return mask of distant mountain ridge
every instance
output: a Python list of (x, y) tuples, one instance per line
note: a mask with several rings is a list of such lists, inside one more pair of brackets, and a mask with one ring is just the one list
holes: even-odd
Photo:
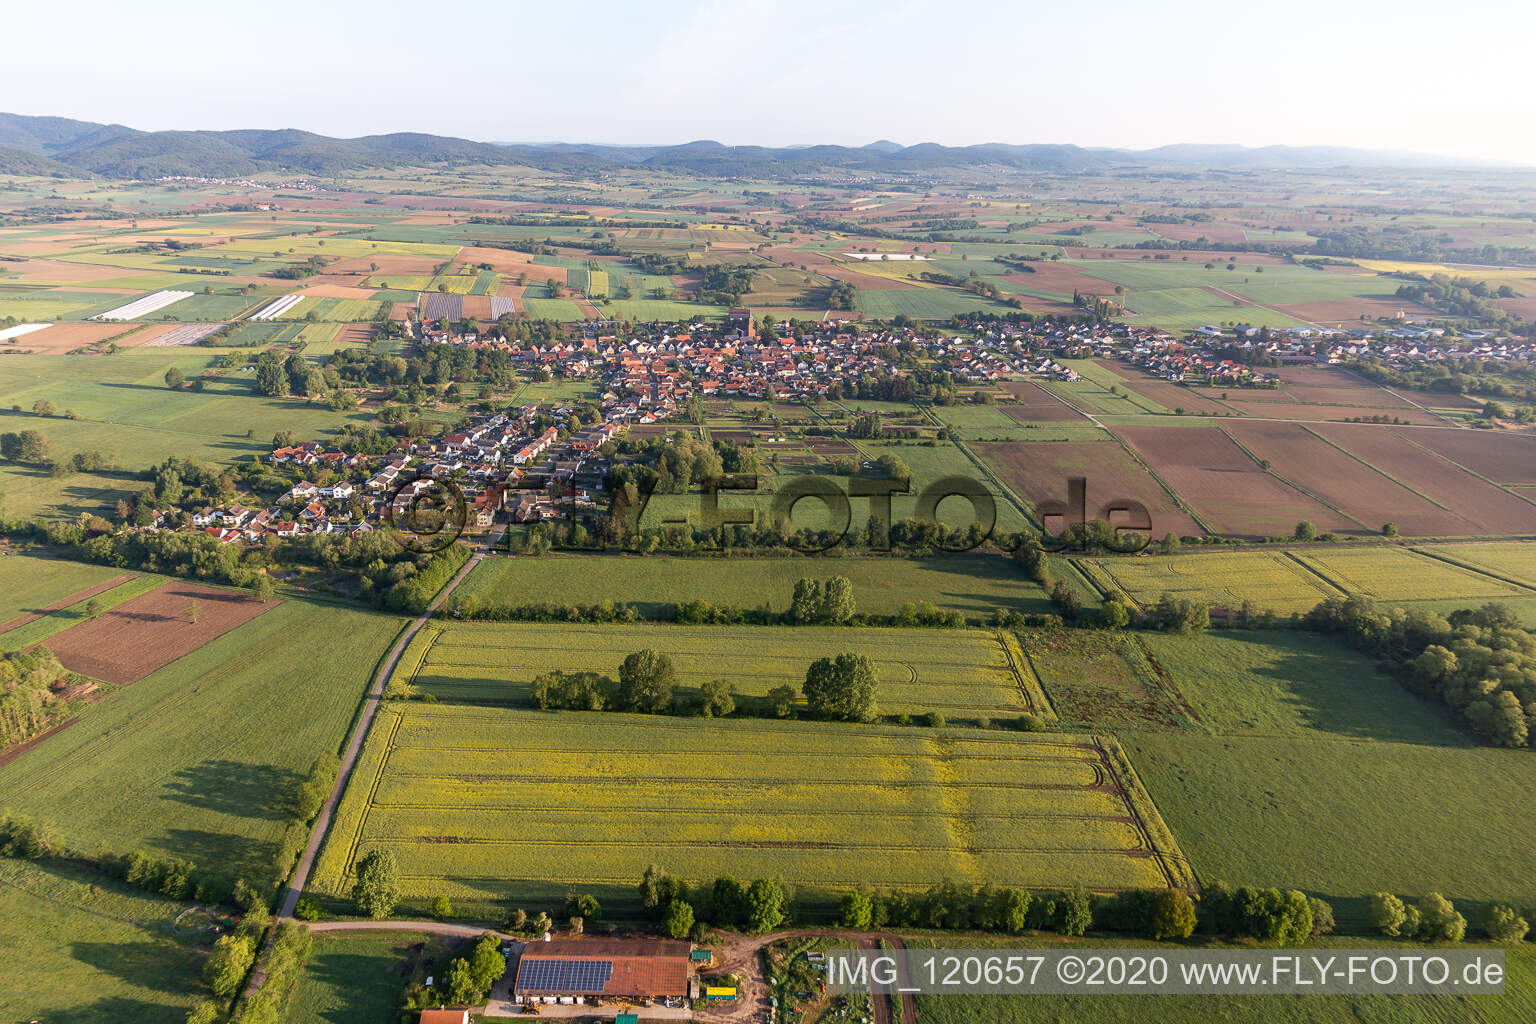
[(1185, 169), (1469, 166), (1480, 162), (1422, 155), (1330, 147), (1174, 145), (1139, 151), (1050, 144), (1017, 145), (994, 143), (951, 148), (930, 142), (903, 146), (885, 139), (860, 147), (821, 145), (786, 147), (728, 146), (707, 139), (679, 145), (499, 144), (418, 133), (395, 133), (342, 140), (296, 129), (209, 131), (148, 131), (63, 118), (0, 114), (0, 173), (119, 178), (152, 178), (169, 176), (240, 177), (267, 171), (332, 177), (356, 170), (449, 162), (528, 166), (543, 170), (582, 172), (634, 167), (721, 177), (764, 177), (843, 172), (894, 173), (992, 167), (1016, 171), (1069, 174), (1168, 167)]

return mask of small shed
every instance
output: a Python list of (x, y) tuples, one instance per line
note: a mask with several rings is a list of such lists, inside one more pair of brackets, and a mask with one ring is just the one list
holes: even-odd
[(639, 1024), (639, 1018), (637, 1013), (631, 1012), (622, 1012), (617, 1015), (615, 1019), (615, 1024)]
[(713, 963), (713, 950), (703, 948), (691, 950), (690, 959), (692, 964), (707, 966)]

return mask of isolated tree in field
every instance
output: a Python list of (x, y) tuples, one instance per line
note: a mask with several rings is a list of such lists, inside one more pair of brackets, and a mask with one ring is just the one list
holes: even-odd
[(446, 895), (440, 894), (433, 899), (430, 909), (432, 916), (440, 920), (448, 918), (453, 915), (453, 909), (450, 899)]
[(179, 367), (173, 366), (166, 371), (164, 378), (166, 386), (171, 389), (181, 389), (185, 381), (185, 375)]
[(1403, 900), (1392, 894), (1378, 891), (1369, 898), (1367, 909), (1367, 921), (1370, 928), (1384, 935), (1395, 937), (1402, 934), (1407, 915)]
[(1169, 555), (1177, 553), (1180, 549), (1182, 543), (1176, 534), (1170, 532), (1162, 539), (1160, 547), (1162, 554)]
[(876, 713), (875, 697), (878, 678), (873, 662), (864, 655), (846, 652), (833, 658), (818, 659), (808, 669), (802, 691), (813, 714), (823, 717), (852, 721), (872, 721)]
[(1188, 938), (1196, 926), (1196, 914), (1193, 902), (1186, 893), (1175, 889), (1166, 889), (1154, 895), (1149, 924), (1150, 935), (1155, 940)]
[(85, 615), (89, 618), (94, 618), (100, 615), (105, 609), (105, 605), (101, 598), (97, 597), (93, 597), (87, 603), (85, 609)]
[(724, 717), (729, 715), (735, 710), (736, 702), (725, 679), (715, 679), (707, 682), (701, 687), (700, 712), (704, 718)]
[(858, 930), (868, 929), (872, 918), (872, 903), (868, 896), (856, 890), (848, 893), (840, 900), (839, 915), (839, 923), (841, 927)]
[(1293, 535), (1294, 539), (1301, 541), (1314, 541), (1317, 535), (1314, 524), (1306, 520), (1299, 521), (1294, 530)]
[(748, 889), (746, 897), (748, 930), (754, 934), (763, 934), (776, 928), (784, 921), (786, 895), (780, 883), (770, 879), (756, 879)]
[(251, 937), (242, 933), (232, 933), (219, 938), (209, 959), (204, 965), (203, 982), (217, 997), (228, 998), (234, 995), (255, 959), (255, 948)]
[(399, 902), (398, 864), (392, 851), (380, 849), (369, 853), (357, 863), (355, 871), (357, 878), (352, 890), (352, 897), (359, 911), (366, 916), (377, 919), (387, 917)]
[(667, 905), (661, 921), (661, 930), (673, 939), (683, 939), (689, 934), (694, 922), (694, 913), (691, 904), (681, 899), (673, 899)]
[(856, 609), (851, 582), (844, 576), (833, 576), (824, 584), (821, 602), (821, 617), (824, 622), (835, 624), (845, 624), (855, 615)]
[(250, 584), (250, 588), (254, 597), (261, 601), (271, 600), (275, 595), (275, 585), (269, 575), (264, 571), (258, 571), (253, 577)]
[(56, 414), (57, 408), (54, 402), (46, 399), (39, 399), (34, 403), (33, 410), (34, 415), (42, 417), (50, 417)]
[(793, 687), (786, 683), (771, 689), (765, 697), (768, 706), (777, 718), (788, 718), (792, 715), (796, 693)]
[(1383, 535), (1390, 538), (1394, 538), (1399, 536), (1399, 530), (1397, 524), (1393, 522), (1388, 522), (1383, 525), (1382, 530)]
[(200, 610), (197, 600), (189, 600), (186, 607), (185, 616), (188, 622), (195, 625), (197, 623)]
[(671, 704), (677, 681), (676, 671), (668, 657), (649, 648), (627, 655), (621, 665), (619, 675), (621, 701), (628, 709), (656, 713), (664, 712)]

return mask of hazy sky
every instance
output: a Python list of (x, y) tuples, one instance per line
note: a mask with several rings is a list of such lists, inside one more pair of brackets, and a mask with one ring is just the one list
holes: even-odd
[(903, 143), (1056, 142), (1141, 148), (1177, 142), (1327, 144), (1411, 150), (1536, 163), (1536, 83), (1529, 57), (1536, 37), (1536, 5), (1522, 0), (1435, 2), (1137, 0), (969, 3), (964, 0), (778, 0), (774, 2), (452, 2), (191, 3), (113, 2), (7, 4), (3, 110), (127, 124), (141, 129), (297, 127), (339, 136), (411, 130), (491, 141), (680, 142), (708, 138), (731, 144), (865, 143), (884, 137)]

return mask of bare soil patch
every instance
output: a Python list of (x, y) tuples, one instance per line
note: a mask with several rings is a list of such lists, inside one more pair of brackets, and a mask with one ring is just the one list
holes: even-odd
[(1405, 536), (1454, 536), (1479, 532), (1465, 517), (1439, 507), (1426, 498), (1391, 479), (1312, 433), (1304, 423), (1227, 421), (1222, 427), (1258, 458), (1266, 460), (1276, 474), (1361, 523), (1365, 531), (1375, 534), (1386, 522), (1394, 522)]
[(1438, 316), (1434, 311), (1420, 305), (1390, 296), (1364, 296), (1355, 298), (1323, 302), (1274, 305), (1269, 308), (1301, 320), (1327, 327), (1339, 328), (1360, 325), (1362, 315), (1374, 318), (1394, 318), (1400, 313), (1411, 316)]
[(1397, 432), (1382, 426), (1329, 424), (1315, 427), (1316, 432), (1355, 455), (1380, 471), (1457, 514), (1470, 524), (1473, 532), (1496, 534), (1525, 533), (1536, 531), (1536, 506), (1471, 474), (1457, 465), (1431, 454), (1411, 443), (1412, 431)]
[(30, 333), (17, 339), (17, 348), (41, 353), (63, 353), (132, 331), (132, 326), (119, 323), (97, 323), (71, 322), (55, 324), (43, 330)]
[(1087, 516), (1097, 519), (1100, 507), (1115, 500), (1138, 500), (1148, 509), (1155, 537), (1171, 532), (1181, 536), (1205, 533), (1188, 513), (1178, 507), (1153, 477), (1115, 441), (1096, 442), (1014, 442), (970, 443), (972, 450), (995, 469), (1012, 490), (1034, 506), (1047, 501), (1066, 502), (1069, 478), (1082, 477), (1087, 479)]
[(1033, 382), (1024, 381), (1003, 383), (1001, 387), (1014, 397), (1015, 403), (997, 406), (1004, 414), (1019, 422), (1081, 422), (1087, 418), (1063, 401)]
[(1311, 520), (1321, 531), (1350, 531), (1358, 529), (1357, 524), (1264, 471), (1216, 426), (1172, 427), (1120, 427), (1115, 431), (1127, 440), (1162, 479), (1218, 531), (1228, 534), (1265, 537), (1289, 535), (1301, 519)]
[(1405, 438), (1451, 460), (1482, 477), (1507, 485), (1536, 486), (1536, 435), (1453, 428), (1434, 430), (1418, 430), (1402, 432)]
[(186, 583), (169, 583), (60, 633), (43, 642), (69, 670), (119, 685), (132, 683), (277, 606), (279, 600), (263, 601), (239, 593)]

